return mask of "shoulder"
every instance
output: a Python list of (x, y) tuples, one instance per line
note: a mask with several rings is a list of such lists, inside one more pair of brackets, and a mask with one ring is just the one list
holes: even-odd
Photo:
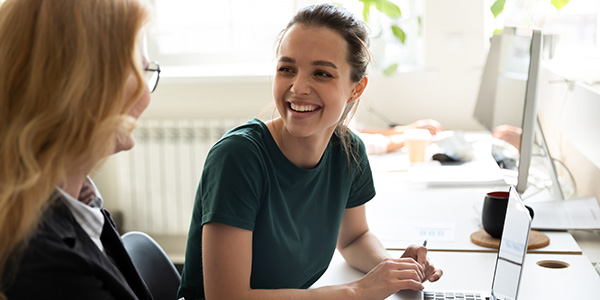
[(233, 182), (240, 184), (244, 182), (256, 186), (261, 186), (264, 173), (270, 171), (269, 164), (272, 148), (266, 134), (270, 134), (265, 124), (255, 119), (245, 124), (235, 127), (224, 135), (211, 149), (206, 158), (201, 178), (201, 185), (207, 187), (201, 191), (217, 191), (217, 186), (221, 185), (231, 192), (230, 183)]
[[(30, 239), (21, 253), (12, 257), (10, 263), (12, 280), (7, 290), (8, 299), (34, 299), (46, 297), (57, 299), (134, 299), (133, 293), (125, 280), (115, 270), (112, 264), (81, 228), (63, 201), (59, 199), (54, 201), (44, 212), (39, 227)], [(32, 289), (33, 284), (36, 288)]]
[[(61, 196), (56, 193), (56, 198), (50, 201), (51, 203), (43, 213), (41, 221), (37, 231), (32, 237), (30, 243), (46, 243), (50, 245), (56, 243), (55, 247), (61, 247), (62, 245), (61, 241), (72, 239), (77, 239), (77, 229), (76, 231), (77, 222), (73, 215), (65, 203)], [(28, 247), (32, 249), (36, 247)]]
[[(346, 144), (355, 151), (366, 151), (365, 145), (359, 135), (350, 129), (349, 129), (344, 131), (336, 131), (332, 136), (331, 140), (334, 145)], [(343, 138), (340, 136), (343, 135)]]
[(257, 119), (255, 119), (238, 126), (225, 133), (220, 140), (215, 143), (209, 152), (205, 162), (205, 166), (216, 165), (220, 167), (227, 165), (240, 164), (246, 166), (251, 165), (255, 166), (269, 159), (270, 154), (273, 152), (273, 142), (268, 129), (264, 123)]
[(358, 134), (351, 130), (348, 130), (348, 133), (349, 139), (353, 149), (355, 149), (358, 153), (362, 155), (364, 154), (366, 157), (366, 148), (364, 143)]
[[(8, 276), (15, 275), (6, 293), (10, 299), (22, 299), (39, 295), (65, 295), (66, 292), (61, 292), (59, 288), (66, 288), (63, 282), (67, 277), (76, 281), (76, 285), (86, 280), (83, 275), (92, 271), (91, 265), (74, 249), (79, 243), (80, 238), (75, 229), (75, 220), (65, 205), (59, 200), (52, 203), (45, 211), (42, 217), (43, 219), (35, 233), (27, 242), (22, 252), (13, 256), (10, 261), (11, 271)], [(30, 287), (33, 282), (37, 286), (36, 291)]]
[(86, 252), (85, 233), (80, 228), (77, 222), (68, 208), (60, 198), (53, 201), (44, 212), (40, 223), (37, 229), (27, 243), (22, 255), (23, 255), (20, 265), (26, 270), (29, 268), (44, 270), (49, 270), (53, 269), (52, 264), (66, 268), (72, 267), (85, 268), (90, 265), (78, 254), (81, 252)]
[(339, 136), (339, 133), (334, 134), (331, 139), (332, 144), (337, 152), (341, 153), (351, 161), (351, 165), (358, 165), (359, 167), (368, 164), (368, 158), (366, 149), (365, 145), (361, 139), (356, 133), (351, 130), (348, 130), (343, 133), (344, 134), (343, 138)]
[(224, 151), (243, 152), (242, 150), (246, 151), (250, 148), (259, 149), (265, 144), (266, 135), (269, 134), (268, 130), (265, 124), (261, 121), (257, 119), (254, 119), (246, 123), (238, 126), (230, 130), (218, 141), (214, 144), (212, 151)]

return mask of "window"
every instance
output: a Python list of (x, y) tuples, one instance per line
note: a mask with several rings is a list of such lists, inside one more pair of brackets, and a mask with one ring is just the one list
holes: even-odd
[(596, 0), (589, 1), (570, 1), (562, 10), (558, 11), (548, 3), (544, 6), (546, 13), (539, 19), (546, 38), (551, 36), (555, 39), (549, 41), (556, 44), (556, 55), (565, 58), (582, 56), (599, 58), (600, 46), (599, 40), (600, 34), (600, 1)]
[(193, 74), (203, 76), (214, 76), (260, 74), (268, 71), (273, 57), (273, 47), (279, 31), (284, 28), (295, 9), (293, 1), (269, 0), (221, 0), (217, 1), (199, 0), (155, 0), (155, 16), (150, 28), (149, 45), (150, 56), (165, 66), (164, 74), (169, 77), (169, 70), (179, 72), (186, 69)]
[[(541, 28), (544, 35), (544, 58), (550, 58), (555, 55), (572, 59), (579, 56), (597, 56), (600, 38), (600, 0), (571, 1), (558, 11), (552, 4), (550, 0), (529, 1), (507, 1), (503, 11), (495, 20), (490, 11), (486, 9), (486, 17), (492, 19), (494, 29), (500, 29), (504, 26), (531, 27)], [(489, 6), (496, 0), (488, 0)]]
[[(307, 5), (329, 1), (306, 0), (221, 0), (217, 1), (199, 0), (154, 0), (155, 13), (148, 37), (150, 56), (164, 67), (163, 73), (165, 77), (193, 76), (208, 77), (231, 76), (250, 76), (271, 74), (274, 61), (274, 49), (277, 36), (298, 9)], [(405, 24), (400, 26), (407, 32), (407, 41), (403, 46), (399, 41), (388, 42), (383, 46), (373, 42), (372, 49), (378, 62), (389, 64), (393, 60), (415, 65), (417, 52), (419, 31), (417, 18), (413, 4), (418, 0), (391, 0), (402, 8), (403, 16), (397, 21)], [(381, 32), (379, 26), (388, 26), (390, 21), (378, 16), (374, 7), (371, 14), (373, 21), (369, 23), (374, 35), (390, 40), (387, 32)], [(354, 13), (357, 17), (362, 18), (362, 2), (355, 0), (336, 1)]]

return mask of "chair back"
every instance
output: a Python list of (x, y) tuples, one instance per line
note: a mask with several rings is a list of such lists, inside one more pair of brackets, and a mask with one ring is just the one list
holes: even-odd
[(154, 300), (171, 300), (176, 299), (176, 295), (179, 287), (181, 278), (179, 273), (170, 259), (158, 243), (151, 237), (145, 233), (137, 231), (131, 231), (122, 236), (123, 243), (134, 264), (150, 291)]

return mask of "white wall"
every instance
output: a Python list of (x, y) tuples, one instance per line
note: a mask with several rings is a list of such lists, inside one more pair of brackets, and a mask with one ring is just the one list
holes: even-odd
[(269, 77), (261, 77), (255, 78), (242, 77), (238, 78), (161, 78), (158, 86), (152, 97), (151, 104), (142, 117), (146, 119), (184, 119), (207, 118), (251, 118), (258, 115), (261, 111), (273, 104), (271, 93), (271, 85)]
[(487, 52), (486, 37), (484, 30), (484, 1), (471, 0), (452, 1), (430, 0), (425, 2), (424, 32), (425, 46), (425, 70), (396, 74), (390, 77), (385, 77), (379, 74), (373, 74), (357, 115), (358, 120), (369, 125), (385, 126), (376, 116), (367, 112), (368, 105), (382, 113), (395, 123), (406, 123), (425, 118), (432, 118), (441, 122), (446, 129), (480, 130), (482, 127), (471, 117), (478, 90), (482, 70)]
[(582, 82), (567, 80), (562, 72), (548, 66), (541, 69), (538, 105), (539, 116), (551, 155), (565, 163), (575, 178), (578, 195), (588, 197), (593, 196), (600, 200), (600, 117), (600, 90), (593, 88)]

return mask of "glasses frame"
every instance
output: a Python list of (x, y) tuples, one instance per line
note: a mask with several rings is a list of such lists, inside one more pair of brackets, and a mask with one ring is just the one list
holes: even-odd
[(156, 76), (156, 80), (153, 85), (154, 86), (150, 86), (150, 81), (146, 81), (146, 83), (149, 88), (151, 93), (154, 92), (157, 86), (160, 79), (160, 73), (161, 71), (160, 66), (157, 61), (156, 63), (155, 61), (149, 63), (149, 67), (148, 67), (143, 70), (146, 72), (157, 72)]

